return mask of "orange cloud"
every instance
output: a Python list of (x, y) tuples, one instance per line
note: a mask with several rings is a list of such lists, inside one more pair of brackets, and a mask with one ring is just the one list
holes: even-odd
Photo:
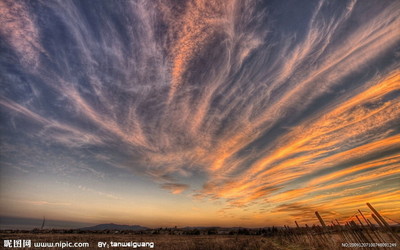
[[(212, 194), (220, 197), (237, 199), (239, 201), (244, 197), (243, 202), (236, 202), (236, 204), (240, 204), (267, 196), (269, 200), (282, 202), (298, 197), (303, 197), (310, 193), (341, 187), (351, 184), (361, 183), (379, 179), (399, 172), (396, 167), (399, 163), (398, 155), (390, 155), (369, 160), (361, 164), (351, 164), (351, 161), (357, 161), (375, 153), (393, 150), (400, 144), (400, 135), (389, 136), (387, 130), (375, 137), (370, 135), (372, 131), (390, 126), (400, 115), (400, 103), (396, 100), (383, 101), (387, 94), (400, 89), (400, 75), (398, 71), (394, 71), (384, 79), (328, 112), (322, 116), (305, 121), (282, 138), (276, 149), (254, 163), (239, 176), (224, 182), (224, 185), (210, 185), (204, 190), (205, 194)], [(274, 192), (309, 174), (311, 182), (303, 182), (303, 188), (276, 194), (260, 195), (256, 190), (262, 187), (281, 187), (274, 190)], [(311, 177), (315, 173), (323, 169), (328, 169), (342, 164), (349, 165), (339, 170), (335, 170), (319, 177)], [(343, 149), (343, 143), (348, 143), (348, 149), (338, 151), (340, 143)], [(347, 176), (353, 176), (352, 179), (344, 181), (339, 179)], [(335, 184), (324, 185), (329, 181), (337, 180)], [(222, 154), (221, 159), (227, 158), (226, 154)], [(359, 173), (363, 171), (368, 171), (367, 174)], [(377, 105), (369, 105), (369, 103), (377, 103)]]
[(162, 188), (168, 190), (173, 194), (179, 194), (183, 192), (187, 189), (189, 188), (189, 186), (185, 184), (173, 183), (165, 183), (161, 185)]

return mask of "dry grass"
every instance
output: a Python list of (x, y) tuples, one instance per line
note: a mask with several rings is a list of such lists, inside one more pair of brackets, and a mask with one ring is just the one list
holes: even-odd
[[(276, 237), (269, 237), (245, 235), (132, 235), (110, 234), (34, 234), (30, 233), (16, 234), (15, 233), (11, 234), (4, 233), (0, 235), (1, 241), (5, 239), (29, 239), (33, 242), (57, 242), (61, 241), (76, 242), (86, 242), (90, 243), (90, 248), (83, 248), (86, 249), (98, 249), (97, 244), (100, 242), (127, 242), (131, 241), (138, 242), (155, 242), (155, 249), (180, 250), (199, 249), (203, 250), (226, 249), (240, 250), (263, 249), (273, 250), (290, 249), (311, 249), (304, 245), (297, 245), (290, 242), (282, 242)], [(152, 249), (150, 248), (137, 248), (140, 249)], [(60, 249), (58, 248), (46, 248), (49, 249)], [(124, 249), (134, 249), (132, 248), (121, 248)]]
[[(74, 234), (48, 233), (8, 233), (2, 232), (0, 235), (1, 243), (6, 239), (10, 240), (19, 239), (31, 240), (33, 245), (34, 242), (74, 242), (88, 242), (91, 247), (83, 249), (97, 249), (98, 242), (154, 242), (154, 249), (181, 250), (198, 249), (205, 250), (224, 249), (242, 250), (263, 249), (274, 250), (291, 249), (295, 250), (306, 249), (341, 249), (341, 243), (345, 243), (339, 234), (334, 233), (315, 235), (306, 234), (298, 235), (281, 235), (268, 237), (257, 235), (166, 235), (116, 234), (100, 234), (96, 233)], [(395, 242), (387, 235), (382, 234), (384, 242)], [(118, 248), (109, 246), (112, 249), (133, 249), (132, 247)], [(48, 249), (61, 249), (59, 248), (45, 248)], [(150, 248), (137, 248), (140, 249), (152, 249)]]

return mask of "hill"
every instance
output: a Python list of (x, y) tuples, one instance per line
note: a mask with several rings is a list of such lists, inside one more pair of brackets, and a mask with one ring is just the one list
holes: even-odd
[(93, 231), (110, 230), (131, 230), (136, 231), (149, 229), (147, 227), (143, 227), (139, 225), (120, 225), (111, 223), (109, 224), (100, 224), (95, 226), (80, 228), (79, 230)]

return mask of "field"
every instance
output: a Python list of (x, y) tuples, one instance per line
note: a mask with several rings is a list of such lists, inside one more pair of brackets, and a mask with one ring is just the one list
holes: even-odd
[[(65, 245), (64, 249), (99, 249), (99, 242), (104, 248), (125, 249), (166, 249), (171, 250), (202, 249), (206, 250), (217, 249), (267, 249), (271, 250), (276, 249), (344, 249), (342, 243), (363, 242), (359, 240), (355, 242), (351, 237), (344, 241), (343, 232), (339, 233), (313, 234), (308, 232), (302, 233), (291, 232), (286, 229), (284, 230), (278, 230), (277, 234), (272, 236), (260, 235), (181, 235), (161, 234), (155, 235), (143, 234), (123, 232), (115, 233), (90, 233), (86, 232), (76, 233), (38, 233), (28, 232), (22, 233), (1, 231), (0, 237), (2, 241), (7, 240), (30, 240), (32, 248), (37, 248), (37, 244), (41, 242), (54, 243), (89, 243), (89, 247), (68, 247)], [(396, 241), (388, 234), (381, 232), (369, 232), (365, 231), (364, 234), (372, 234), (379, 236), (372, 241), (379, 243), (379, 242), (394, 243), (385, 247), (380, 246), (370, 247), (366, 247), (369, 249), (383, 249), (396, 248)], [(61, 245), (58, 247), (48, 247), (45, 249), (61, 249)], [(142, 242), (147, 242), (146, 247), (141, 247)], [(137, 245), (117, 245), (120, 244), (129, 244), (129, 242)], [(350, 247), (353, 249), (362, 249), (359, 247)], [(363, 234), (362, 232), (356, 232), (359, 236)], [(348, 232), (348, 237), (352, 234)], [(397, 240), (397, 246), (400, 244)]]
[[(16, 234), (2, 233), (0, 238), (12, 240), (17, 239), (25, 240), (30, 239), (32, 242), (32, 247), (35, 242), (71, 242), (75, 243), (80, 242), (88, 242), (90, 247), (81, 249), (98, 249), (98, 242), (106, 242), (110, 244), (114, 242), (154, 242), (154, 249), (169, 249), (173, 250), (198, 249), (258, 249), (310, 249), (309, 245), (302, 243), (295, 243), (284, 240), (280, 237), (267, 237), (255, 235), (168, 235), (140, 235), (118, 234), (40, 234), (26, 233)], [(149, 247), (137, 247), (140, 249), (152, 249)], [(125, 249), (133, 249), (133, 247), (125, 247)], [(46, 249), (61, 249), (59, 247)], [(117, 249), (124, 249), (121, 247), (114, 247)], [(338, 248), (338, 245), (332, 249)], [(114, 248), (110, 245), (110, 248)]]

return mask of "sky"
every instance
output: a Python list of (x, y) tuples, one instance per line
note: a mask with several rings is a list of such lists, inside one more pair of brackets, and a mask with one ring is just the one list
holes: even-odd
[(345, 222), (360, 208), (369, 219), (371, 212), (365, 204), (370, 203), (387, 218), (396, 221), (400, 219), (400, 1), (375, 0), (355, 1), (204, 0), (60, 1), (26, 1), (0, 0), (0, 216), (82, 222), (95, 224), (102, 223), (137, 224), (150, 227), (171, 226), (242, 226), (251, 227), (293, 225), (295, 220), (301, 224), (317, 224), (316, 211), (328, 222), (335, 219)]

